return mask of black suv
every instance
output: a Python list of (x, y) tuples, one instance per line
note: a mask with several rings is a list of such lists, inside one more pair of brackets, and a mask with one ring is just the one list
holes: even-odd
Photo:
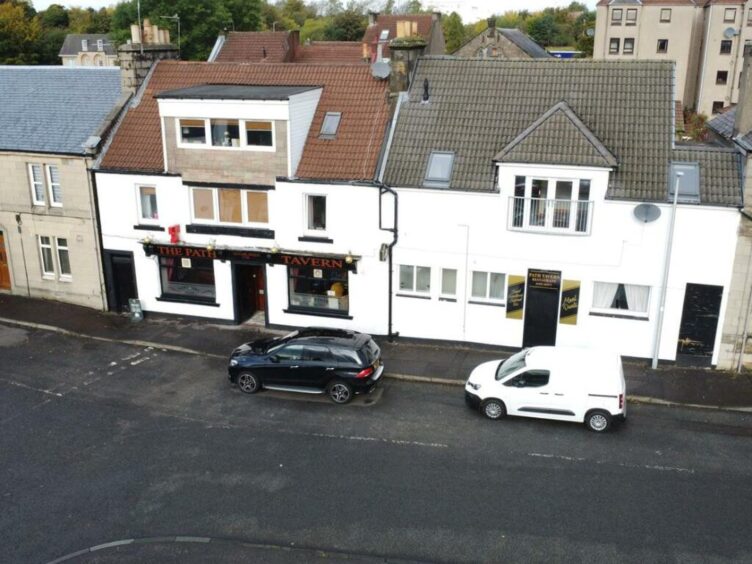
[(319, 394), (326, 393), (334, 403), (343, 404), (351, 400), (354, 394), (372, 392), (383, 372), (379, 347), (369, 335), (352, 331), (322, 328), (306, 328), (275, 339), (262, 339), (242, 345), (234, 350), (229, 361), (229, 379), (245, 393), (252, 394), (263, 388), (269, 389)]

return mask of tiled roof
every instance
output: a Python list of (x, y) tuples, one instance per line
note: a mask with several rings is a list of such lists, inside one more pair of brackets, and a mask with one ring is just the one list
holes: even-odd
[[(369, 65), (242, 64), (160, 61), (147, 84), (139, 104), (129, 109), (101, 163), (101, 169), (151, 173), (160, 173), (164, 170), (159, 114), (155, 95), (161, 92), (205, 84), (299, 86), (321, 86), (323, 90), (309, 133), (297, 173), (300, 178), (339, 180), (368, 179), (374, 178), (389, 116), (387, 97), (387, 81), (377, 81), (371, 76)], [(341, 112), (342, 116), (336, 139), (321, 139), (318, 135), (326, 112)]]
[[(88, 49), (85, 51), (94, 53), (102, 52), (107, 55), (115, 55), (116, 52), (113, 44), (106, 34), (67, 34), (58, 56), (72, 56), (84, 51), (82, 48), (82, 40), (88, 40)], [(97, 50), (97, 40), (102, 40), (104, 44), (101, 52)]]
[(374, 24), (368, 26), (363, 37), (363, 42), (372, 45), (379, 41), (382, 30), (389, 29), (389, 35), (386, 43), (383, 48), (383, 57), (389, 57), (389, 53), (388, 42), (397, 38), (397, 22), (402, 21), (406, 21), (417, 22), (417, 34), (425, 39), (427, 42), (430, 41), (433, 19), (432, 15), (382, 15), (380, 14)]
[(617, 160), (611, 153), (583, 123), (574, 113), (566, 102), (559, 102), (546, 112), (494, 157), (494, 161), (510, 163), (522, 163), (602, 167), (609, 168), (617, 166)]
[[(384, 180), (388, 185), (421, 187), (429, 156), (432, 150), (452, 151), (456, 154), (450, 186), (456, 189), (482, 191), (495, 189), (492, 161), (497, 154), (557, 102), (566, 101), (576, 115), (620, 163), (612, 174), (608, 197), (635, 200), (664, 200), (667, 193), (667, 179), (673, 133), (672, 124), (674, 105), (672, 93), (673, 63), (658, 61), (525, 60), (521, 61), (458, 59), (447, 57), (427, 57), (419, 60), (408, 101), (401, 106)], [(430, 102), (421, 103), (424, 79), (429, 81)]]
[(532, 58), (550, 58), (551, 56), (548, 52), (531, 38), (518, 29), (510, 28), (497, 28), (498, 32), (507, 39), (513, 43)]
[(735, 121), (736, 107), (731, 107), (707, 122), (708, 127), (730, 141), (735, 141), (739, 146), (748, 151), (752, 151), (752, 130), (740, 135), (734, 136), (734, 125)]
[(217, 57), (216, 62), (224, 63), (233, 62), (241, 62), (252, 63), (256, 62), (277, 63), (289, 61), (292, 55), (288, 40), (288, 32), (283, 30), (278, 32), (231, 32), (227, 35), (223, 46)]
[(359, 63), (364, 61), (363, 56), (363, 50), (361, 42), (329, 41), (317, 41), (302, 45), (295, 58), (295, 62), (304, 63)]
[(699, 162), (700, 174), (700, 202), (706, 204), (736, 206), (742, 206), (742, 180), (741, 176), (742, 164), (741, 155), (736, 150), (700, 145), (677, 145), (672, 154), (672, 161), (689, 162)]
[(52, 67), (0, 66), (0, 150), (77, 154), (85, 154), (83, 145), (89, 137), (95, 134), (120, 97), (121, 92), (119, 67)]

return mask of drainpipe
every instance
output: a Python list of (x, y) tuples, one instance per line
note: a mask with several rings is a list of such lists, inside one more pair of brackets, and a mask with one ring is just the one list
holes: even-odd
[(657, 369), (663, 322), (665, 310), (666, 296), (669, 274), (672, 250), (672, 246), (677, 208), (680, 180), (684, 173), (677, 171), (672, 208), (672, 213), (666, 245), (664, 268), (663, 279), (661, 289), (661, 298), (657, 328), (654, 341), (654, 352), (652, 362), (652, 369)]
[(387, 192), (393, 195), (394, 199), (394, 207), (393, 228), (380, 228), (383, 230), (392, 232), (393, 236), (393, 241), (387, 246), (388, 260), (388, 341), (393, 343), (394, 339), (398, 334), (393, 333), (393, 250), (398, 241), (398, 195), (396, 191), (383, 183), (377, 180), (376, 184), (379, 188), (380, 200), (382, 195)]

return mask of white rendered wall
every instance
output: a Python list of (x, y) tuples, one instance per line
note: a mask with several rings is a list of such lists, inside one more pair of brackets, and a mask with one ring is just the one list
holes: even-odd
[(318, 103), (322, 93), (322, 89), (317, 89), (299, 94), (290, 97), (289, 110), (289, 122), (288, 133), (290, 137), (288, 145), (289, 149), (289, 165), (288, 176), (295, 176), (300, 161), (311, 124), (313, 120)]
[[(662, 215), (657, 221), (646, 224), (635, 219), (632, 212), (637, 202), (604, 201), (609, 172), (601, 169), (571, 169), (506, 165), (499, 168), (500, 195), (423, 189), (399, 189), (400, 237), (395, 252), (394, 285), (398, 287), (399, 264), (431, 267), (431, 300), (395, 296), (395, 330), (404, 336), (477, 342), (520, 348), (525, 320), (506, 319), (506, 308), (468, 303), (471, 272), (476, 270), (526, 276), (528, 269), (560, 270), (562, 279), (581, 281), (577, 326), (558, 324), (557, 344), (591, 346), (614, 349), (627, 356), (652, 357), (667, 234), (671, 210), (670, 203), (660, 204)], [(716, 360), (734, 254), (738, 216), (737, 209), (679, 205), (676, 225), (660, 357), (674, 360), (686, 283), (709, 284), (725, 287), (714, 356)], [(507, 230), (507, 206), (513, 191), (515, 175), (566, 178), (590, 178), (593, 209), (591, 234), (587, 236), (547, 234)], [(594, 281), (647, 285), (651, 287), (648, 321), (590, 315)], [(457, 302), (439, 301), (440, 268), (457, 269)]]

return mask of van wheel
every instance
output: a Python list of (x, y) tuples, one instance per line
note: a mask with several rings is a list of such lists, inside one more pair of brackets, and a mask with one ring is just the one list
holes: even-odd
[(481, 404), (481, 412), (488, 418), (494, 420), (500, 419), (506, 416), (506, 409), (505, 405), (501, 400), (495, 399), (489, 399)]
[(612, 417), (608, 412), (601, 410), (593, 410), (586, 415), (585, 420), (585, 424), (588, 429), (594, 432), (598, 432), (598, 433), (607, 431), (611, 427), (612, 421)]

